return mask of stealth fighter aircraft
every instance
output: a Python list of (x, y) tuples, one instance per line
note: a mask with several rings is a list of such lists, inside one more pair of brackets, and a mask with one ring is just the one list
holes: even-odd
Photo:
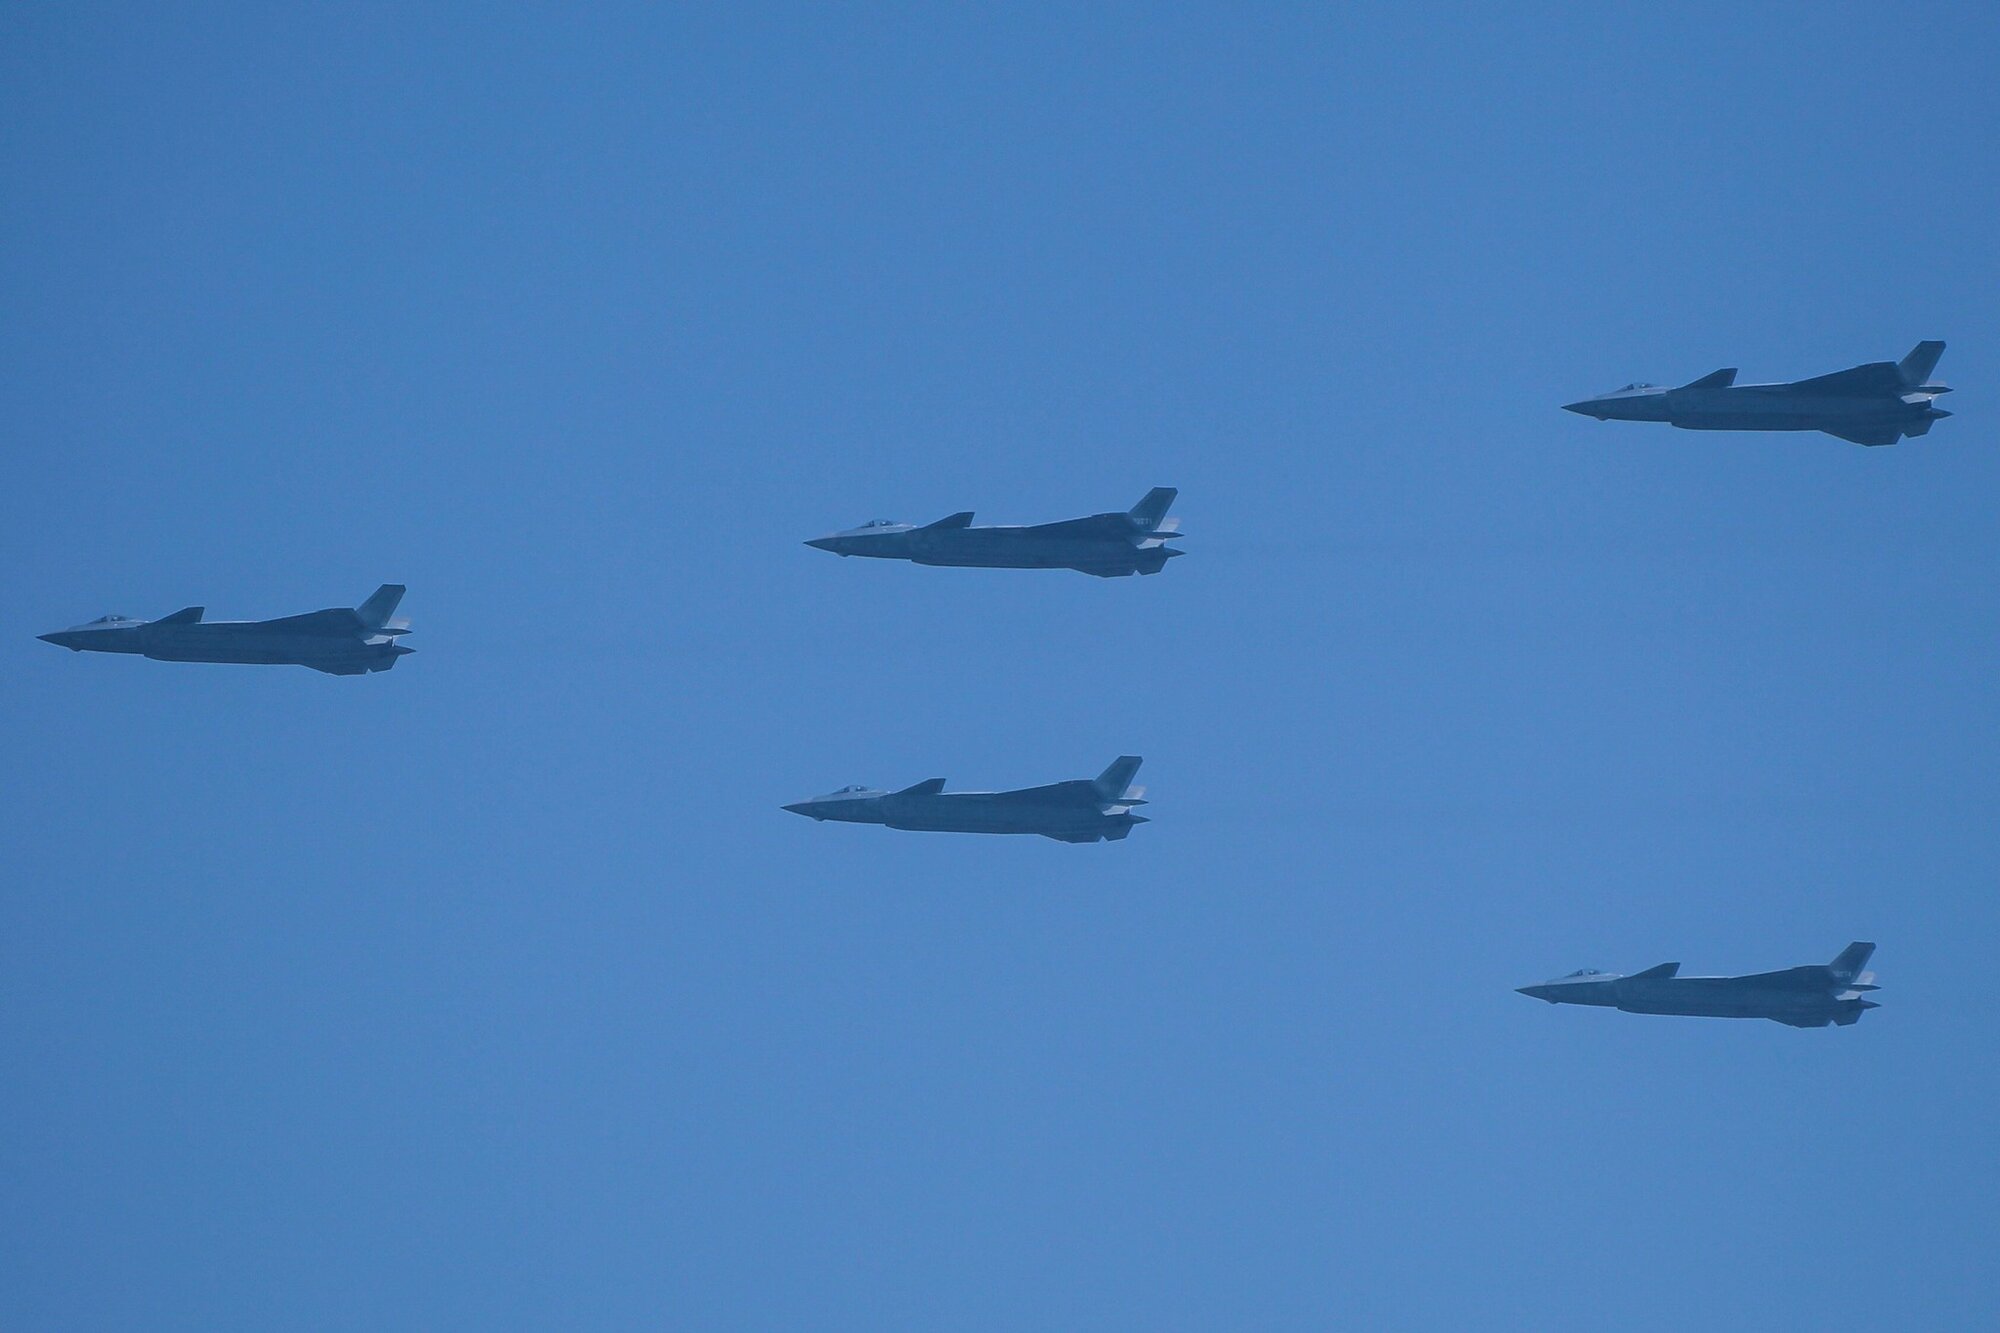
[(1131, 810), (1143, 802), (1143, 788), (1130, 786), (1142, 762), (1140, 756), (1121, 756), (1094, 780), (1077, 780), (1006, 792), (944, 792), (945, 778), (934, 778), (895, 792), (854, 786), (820, 797), (784, 806), (785, 810), (817, 820), (879, 824), (902, 830), (1039, 835), (1073, 844), (1125, 839), (1135, 825), (1149, 821)]
[(1927, 433), (1934, 422), (1952, 414), (1933, 405), (1935, 399), (1950, 389), (1929, 379), (1946, 345), (1941, 341), (1922, 341), (1899, 363), (1872, 363), (1798, 382), (1737, 385), (1735, 368), (1720, 369), (1675, 389), (1637, 382), (1613, 392), (1565, 405), (1565, 410), (1605, 420), (1657, 421), (1696, 430), (1822, 431), (1861, 445), (1882, 446)]
[(204, 622), (204, 607), (192, 606), (152, 622), (113, 615), (70, 629), (38, 636), (44, 641), (77, 651), (135, 654), (163, 661), (300, 665), (333, 675), (354, 675), (391, 670), (400, 656), (415, 651), (397, 641), (411, 629), (408, 620), (390, 619), (405, 591), (404, 585), (383, 585), (357, 608), (335, 608), (265, 621)]
[(1862, 970), (1877, 946), (1855, 941), (1827, 965), (1807, 965), (1769, 973), (1732, 977), (1680, 977), (1678, 963), (1665, 963), (1628, 977), (1586, 969), (1544, 984), (1519, 988), (1519, 993), (1555, 1004), (1576, 1004), (1615, 1008), (1631, 1013), (1768, 1019), (1795, 1027), (1823, 1027), (1830, 1024), (1851, 1025), (1876, 1004), (1860, 997), (1877, 989), (1873, 973)]
[(907, 560), (924, 565), (1002, 568), (1067, 568), (1104, 578), (1158, 573), (1169, 559), (1184, 553), (1165, 544), (1178, 536), (1178, 520), (1165, 517), (1177, 494), (1176, 488), (1153, 488), (1132, 510), (1032, 526), (972, 526), (973, 512), (957, 513), (922, 527), (882, 520), (806, 542), (811, 546), (840, 555)]

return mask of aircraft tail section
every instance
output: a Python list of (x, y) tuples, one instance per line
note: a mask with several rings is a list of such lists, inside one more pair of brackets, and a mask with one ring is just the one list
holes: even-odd
[(1116, 802), (1127, 793), (1143, 761), (1139, 756), (1120, 756), (1092, 783), (1100, 798), (1106, 802)]
[(1857, 941), (1849, 945), (1829, 964), (1829, 968), (1841, 982), (1853, 981), (1859, 977), (1876, 948), (1874, 943)]
[(379, 632), (389, 622), (406, 591), (406, 585), (383, 584), (355, 610), (366, 629)]
[(1177, 488), (1157, 487), (1151, 490), (1128, 512), (1128, 516), (1139, 531), (1149, 534), (1159, 531), (1178, 493)]
[(1927, 340), (1919, 343), (1898, 363), (1898, 370), (1905, 385), (1913, 387), (1925, 384), (1937, 366), (1946, 345), (1942, 340)]

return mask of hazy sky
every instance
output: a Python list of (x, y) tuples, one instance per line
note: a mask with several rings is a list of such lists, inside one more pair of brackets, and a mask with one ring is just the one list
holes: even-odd
[[(1213, 8), (486, 6), (481, 15), (384, 6), (12, 6), (0, 12), (0, 663), (0, 1324), (10, 1329), (983, 1328), (1989, 1328), (1997, 1305), (1996, 968), (2000, 315), (1999, 13), (1990, 4)], [(1938, 336), (1955, 418), (1898, 447), (1589, 422), (1557, 405), (1631, 380), (1790, 379), (1895, 356)], [(417, 655), (365, 678), (63, 654), (33, 636), (107, 612), (262, 617), (358, 602), (381, 581), (406, 581)], [(1189, 554), (1156, 579), (838, 561), (799, 542), (873, 517), (1033, 522), (1128, 506), (1153, 484), (1179, 486)], [(1117, 753), (1145, 754), (1154, 823), (1098, 847), (810, 824), (778, 806), (850, 782), (1008, 787), (1094, 774)], [(1736, 973), (1825, 960), (1854, 938), (1878, 940), (1883, 1008), (1846, 1030), (1652, 1018), (1536, 1005), (1511, 989), (1582, 965)]]

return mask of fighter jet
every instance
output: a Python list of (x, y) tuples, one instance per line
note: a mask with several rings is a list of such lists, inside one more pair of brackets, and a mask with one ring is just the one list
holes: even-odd
[(1872, 942), (1854, 942), (1827, 965), (1807, 965), (1774, 972), (1734, 977), (1679, 977), (1679, 963), (1666, 963), (1626, 977), (1585, 969), (1547, 983), (1519, 988), (1518, 993), (1556, 1004), (1576, 1004), (1616, 1008), (1631, 1013), (1768, 1019), (1800, 1028), (1855, 1024), (1866, 1010), (1879, 1006), (1860, 995), (1877, 990), (1873, 973), (1862, 970), (1876, 947)]
[(880, 824), (904, 830), (1038, 835), (1065, 842), (1082, 843), (1125, 839), (1135, 825), (1149, 821), (1131, 810), (1142, 803), (1144, 788), (1130, 786), (1143, 760), (1138, 756), (1121, 756), (1094, 780), (1075, 780), (1015, 791), (944, 793), (945, 778), (933, 778), (896, 792), (854, 786), (782, 808), (817, 820)]
[(1950, 388), (1929, 380), (1946, 345), (1941, 341), (1921, 341), (1900, 363), (1876, 362), (1798, 382), (1736, 385), (1736, 368), (1720, 369), (1675, 389), (1637, 382), (1613, 392), (1565, 405), (1565, 410), (1605, 420), (1662, 421), (1681, 428), (1704, 430), (1818, 430), (1864, 446), (1884, 446), (1927, 433), (1934, 422), (1953, 414), (1934, 406), (1934, 400)]
[(327, 674), (352, 675), (391, 670), (400, 656), (415, 651), (396, 640), (411, 630), (409, 620), (390, 619), (406, 590), (404, 585), (383, 585), (357, 608), (336, 608), (265, 621), (205, 622), (203, 606), (192, 606), (151, 622), (113, 614), (84, 625), (38, 636), (43, 641), (78, 651), (136, 654), (162, 661), (302, 665)]
[(1158, 573), (1170, 558), (1185, 554), (1164, 544), (1179, 536), (1179, 520), (1165, 517), (1178, 492), (1175, 488), (1153, 488), (1132, 510), (1032, 526), (972, 526), (972, 511), (957, 513), (924, 526), (881, 520), (809, 541), (805, 544), (840, 555), (907, 560), (923, 565), (1002, 568), (1066, 568), (1104, 578)]

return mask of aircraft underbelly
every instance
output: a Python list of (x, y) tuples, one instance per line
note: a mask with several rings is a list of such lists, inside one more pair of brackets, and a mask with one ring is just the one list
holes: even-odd
[(1098, 568), (1132, 563), (1133, 551), (1129, 545), (1001, 536), (978, 536), (958, 539), (918, 553), (914, 558), (917, 563), (942, 566), (1001, 568)]
[(1094, 809), (1074, 810), (1062, 807), (1003, 802), (981, 797), (948, 796), (885, 811), (885, 824), (902, 830), (1008, 834), (1030, 834), (1086, 832), (1103, 825), (1105, 818)]
[(1674, 403), (1670, 421), (1677, 427), (1698, 430), (1794, 431), (1882, 428), (1899, 425), (1911, 415), (1901, 403), (1825, 396), (1739, 393), (1728, 397)]
[(1807, 431), (1821, 429), (1820, 425), (1814, 420), (1789, 416), (1756, 414), (1735, 414), (1708, 416), (1677, 416), (1670, 424), (1683, 429), (1727, 431)]
[(1765, 1009), (1736, 1004), (1696, 1001), (1678, 1003), (1667, 1001), (1640, 1001), (1620, 1004), (1619, 1008), (1627, 1012), (1660, 1015), (1750, 1018), (1765, 1016)]
[(1790, 995), (1770, 990), (1736, 991), (1719, 987), (1689, 986), (1685, 983), (1677, 990), (1651, 989), (1622, 996), (1619, 1007), (1629, 1012), (1689, 1016), (1756, 1018), (1802, 1015), (1824, 1009), (1827, 1003), (1816, 994)]
[(365, 666), (389, 657), (378, 647), (350, 640), (320, 636), (249, 635), (228, 632), (202, 633), (194, 626), (169, 635), (157, 637), (147, 645), (146, 656), (155, 660), (225, 664)]

